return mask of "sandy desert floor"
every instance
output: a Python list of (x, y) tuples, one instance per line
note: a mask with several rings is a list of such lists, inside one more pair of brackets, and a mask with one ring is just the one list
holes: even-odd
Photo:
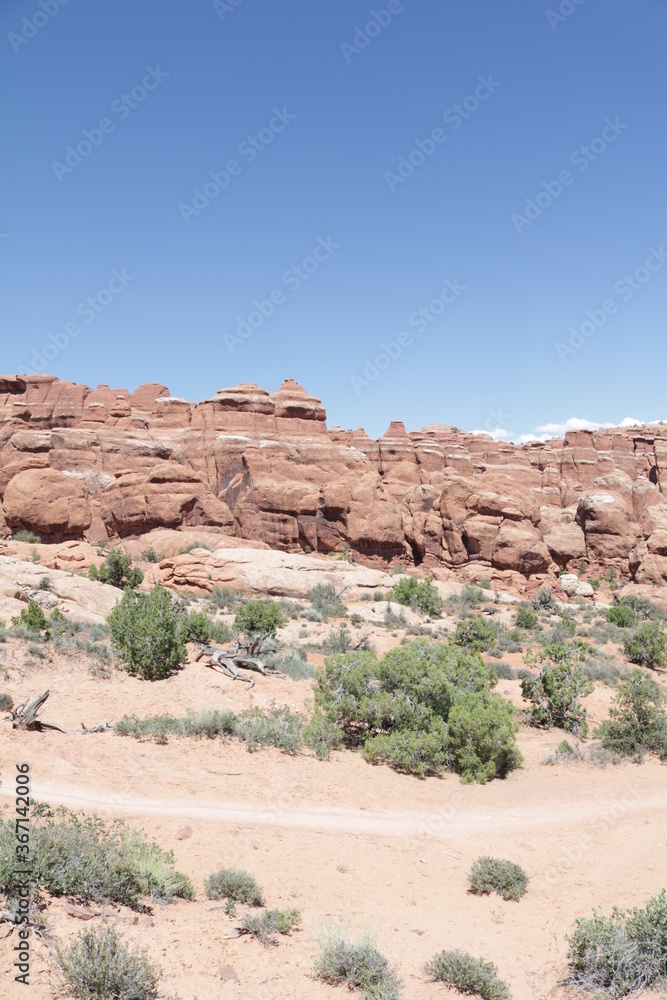
[[(108, 734), (17, 733), (5, 724), (1, 729), (2, 771), (1, 801), (8, 810), (15, 763), (29, 761), (35, 798), (107, 816), (122, 816), (175, 853), (177, 868), (190, 875), (198, 890), (197, 901), (154, 906), (150, 914), (106, 907), (92, 922), (114, 921), (130, 939), (145, 945), (163, 970), (163, 991), (186, 1000), (271, 1000), (343, 997), (348, 990), (321, 984), (312, 974), (319, 938), (333, 921), (353, 934), (370, 929), (405, 982), (405, 997), (419, 1000), (457, 996), (422, 974), (423, 963), (443, 948), (461, 947), (495, 962), (516, 1000), (568, 999), (580, 994), (563, 984), (567, 971), (565, 937), (577, 915), (589, 915), (593, 906), (635, 905), (664, 887), (667, 868), (667, 770), (654, 761), (603, 767), (542, 763), (564, 734), (522, 728), (518, 739), (526, 763), (506, 779), (483, 786), (464, 786), (456, 776), (417, 779), (366, 764), (358, 754), (345, 750), (323, 763), (307, 755), (292, 757), (271, 749), (251, 754), (237, 741), (173, 739), (164, 746)], [(53, 654), (52, 662), (32, 660), (10, 639), (4, 665), (12, 691), (25, 696), (52, 689), (43, 717), (73, 728), (134, 712), (141, 717), (163, 711), (181, 716), (187, 708), (285, 704), (301, 709), (312, 695), (312, 681), (259, 677), (253, 691), (191, 661), (170, 679), (150, 684), (114, 671), (111, 680), (92, 677), (84, 661)], [(238, 922), (203, 895), (203, 878), (221, 865), (248, 867), (264, 888), (268, 906), (301, 910), (302, 928), (268, 950), (253, 938), (226, 939)], [(527, 895), (518, 903), (468, 894), (466, 876), (472, 861), (484, 854), (510, 858), (523, 866), (531, 879)], [(14, 983), (10, 971), (14, 935), (0, 941), (0, 996), (53, 998), (56, 981), (49, 969), (47, 941), (35, 941), (30, 992)], [(47, 933), (62, 942), (76, 934), (85, 922), (67, 913), (63, 900), (51, 900)], [(592, 721), (605, 717), (612, 692), (601, 686), (587, 702)], [(519, 681), (499, 681), (498, 689), (520, 705)], [(520, 653), (503, 658), (520, 666)]]

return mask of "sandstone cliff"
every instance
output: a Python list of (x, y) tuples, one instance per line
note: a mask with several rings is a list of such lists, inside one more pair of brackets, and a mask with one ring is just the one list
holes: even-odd
[(93, 542), (138, 536), (152, 529), (201, 526), (225, 535), (259, 540), (285, 551), (345, 552), (349, 546), (356, 560), (380, 566), (395, 560), (470, 579), (529, 580), (536, 584), (561, 569), (577, 569), (582, 558), (593, 568), (615, 567), (620, 577), (657, 585), (667, 580), (667, 506), (661, 488), (667, 464), (667, 428), (661, 426), (569, 433), (565, 438), (520, 447), (435, 424), (408, 434), (401, 422), (393, 422), (381, 440), (373, 440), (362, 430), (327, 429), (325, 411), (320, 401), (289, 379), (273, 394), (249, 383), (223, 390), (197, 405), (171, 396), (165, 386), (148, 384), (131, 393), (102, 386), (94, 390), (45, 375), (0, 377), (0, 536), (25, 527), (52, 541), (84, 538)]

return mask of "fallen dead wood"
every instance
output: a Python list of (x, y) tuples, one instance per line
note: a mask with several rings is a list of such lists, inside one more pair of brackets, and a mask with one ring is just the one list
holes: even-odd
[(253, 686), (255, 682), (253, 678), (245, 676), (241, 671), (248, 670), (258, 672), (264, 676), (286, 676), (279, 671), (268, 665), (255, 654), (261, 649), (262, 644), (269, 634), (258, 638), (247, 644), (241, 646), (238, 639), (235, 643), (233, 650), (219, 649), (210, 645), (200, 644), (200, 651), (196, 658), (196, 663), (207, 656), (206, 666), (223, 673), (235, 680), (241, 680)]
[(113, 726), (111, 721), (90, 726), (83, 724), (80, 731), (71, 731), (56, 723), (48, 722), (37, 717), (42, 707), (51, 694), (49, 689), (31, 702), (27, 699), (19, 705), (11, 709), (9, 718), (14, 729), (25, 731), (39, 731), (52, 730), (66, 734), (77, 734), (81, 735), (112, 730)]

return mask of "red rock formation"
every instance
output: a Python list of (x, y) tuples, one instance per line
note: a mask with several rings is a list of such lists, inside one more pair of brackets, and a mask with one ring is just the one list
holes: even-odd
[(290, 379), (274, 394), (249, 383), (225, 389), (197, 405), (173, 396), (160, 384), (141, 386), (134, 393), (101, 385), (94, 390), (45, 375), (0, 377), (0, 536), (24, 526), (51, 540), (86, 538), (92, 541), (140, 535), (152, 529), (206, 526), (223, 534), (261, 541), (285, 550), (344, 551), (349, 545), (358, 560), (379, 565), (395, 559), (470, 579), (529, 580), (535, 585), (560, 569), (577, 569), (582, 558), (595, 568), (615, 567), (621, 576), (647, 584), (667, 581), (667, 503), (662, 499), (662, 476), (667, 463), (667, 431), (661, 426), (569, 433), (562, 439), (518, 447), (436, 424), (408, 433), (399, 420), (376, 442), (361, 430), (327, 429), (323, 404)]

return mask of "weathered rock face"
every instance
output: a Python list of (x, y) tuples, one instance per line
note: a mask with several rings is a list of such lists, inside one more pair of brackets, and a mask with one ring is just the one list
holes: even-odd
[(467, 578), (520, 579), (536, 586), (560, 570), (578, 570), (582, 558), (593, 568), (615, 567), (621, 577), (648, 584), (667, 581), (667, 503), (662, 494), (667, 458), (667, 430), (661, 426), (570, 433), (563, 439), (517, 447), (436, 424), (408, 434), (401, 422), (394, 422), (378, 442), (359, 430), (328, 429), (322, 403), (290, 379), (274, 394), (249, 383), (226, 389), (197, 405), (173, 396), (160, 384), (143, 385), (133, 393), (101, 386), (94, 390), (44, 375), (0, 377), (0, 536), (25, 527), (49, 540), (84, 539), (92, 541), (138, 538), (150, 531), (205, 527), (216, 534), (258, 541), (285, 551), (343, 552), (350, 547), (357, 561), (383, 567), (393, 560)]

